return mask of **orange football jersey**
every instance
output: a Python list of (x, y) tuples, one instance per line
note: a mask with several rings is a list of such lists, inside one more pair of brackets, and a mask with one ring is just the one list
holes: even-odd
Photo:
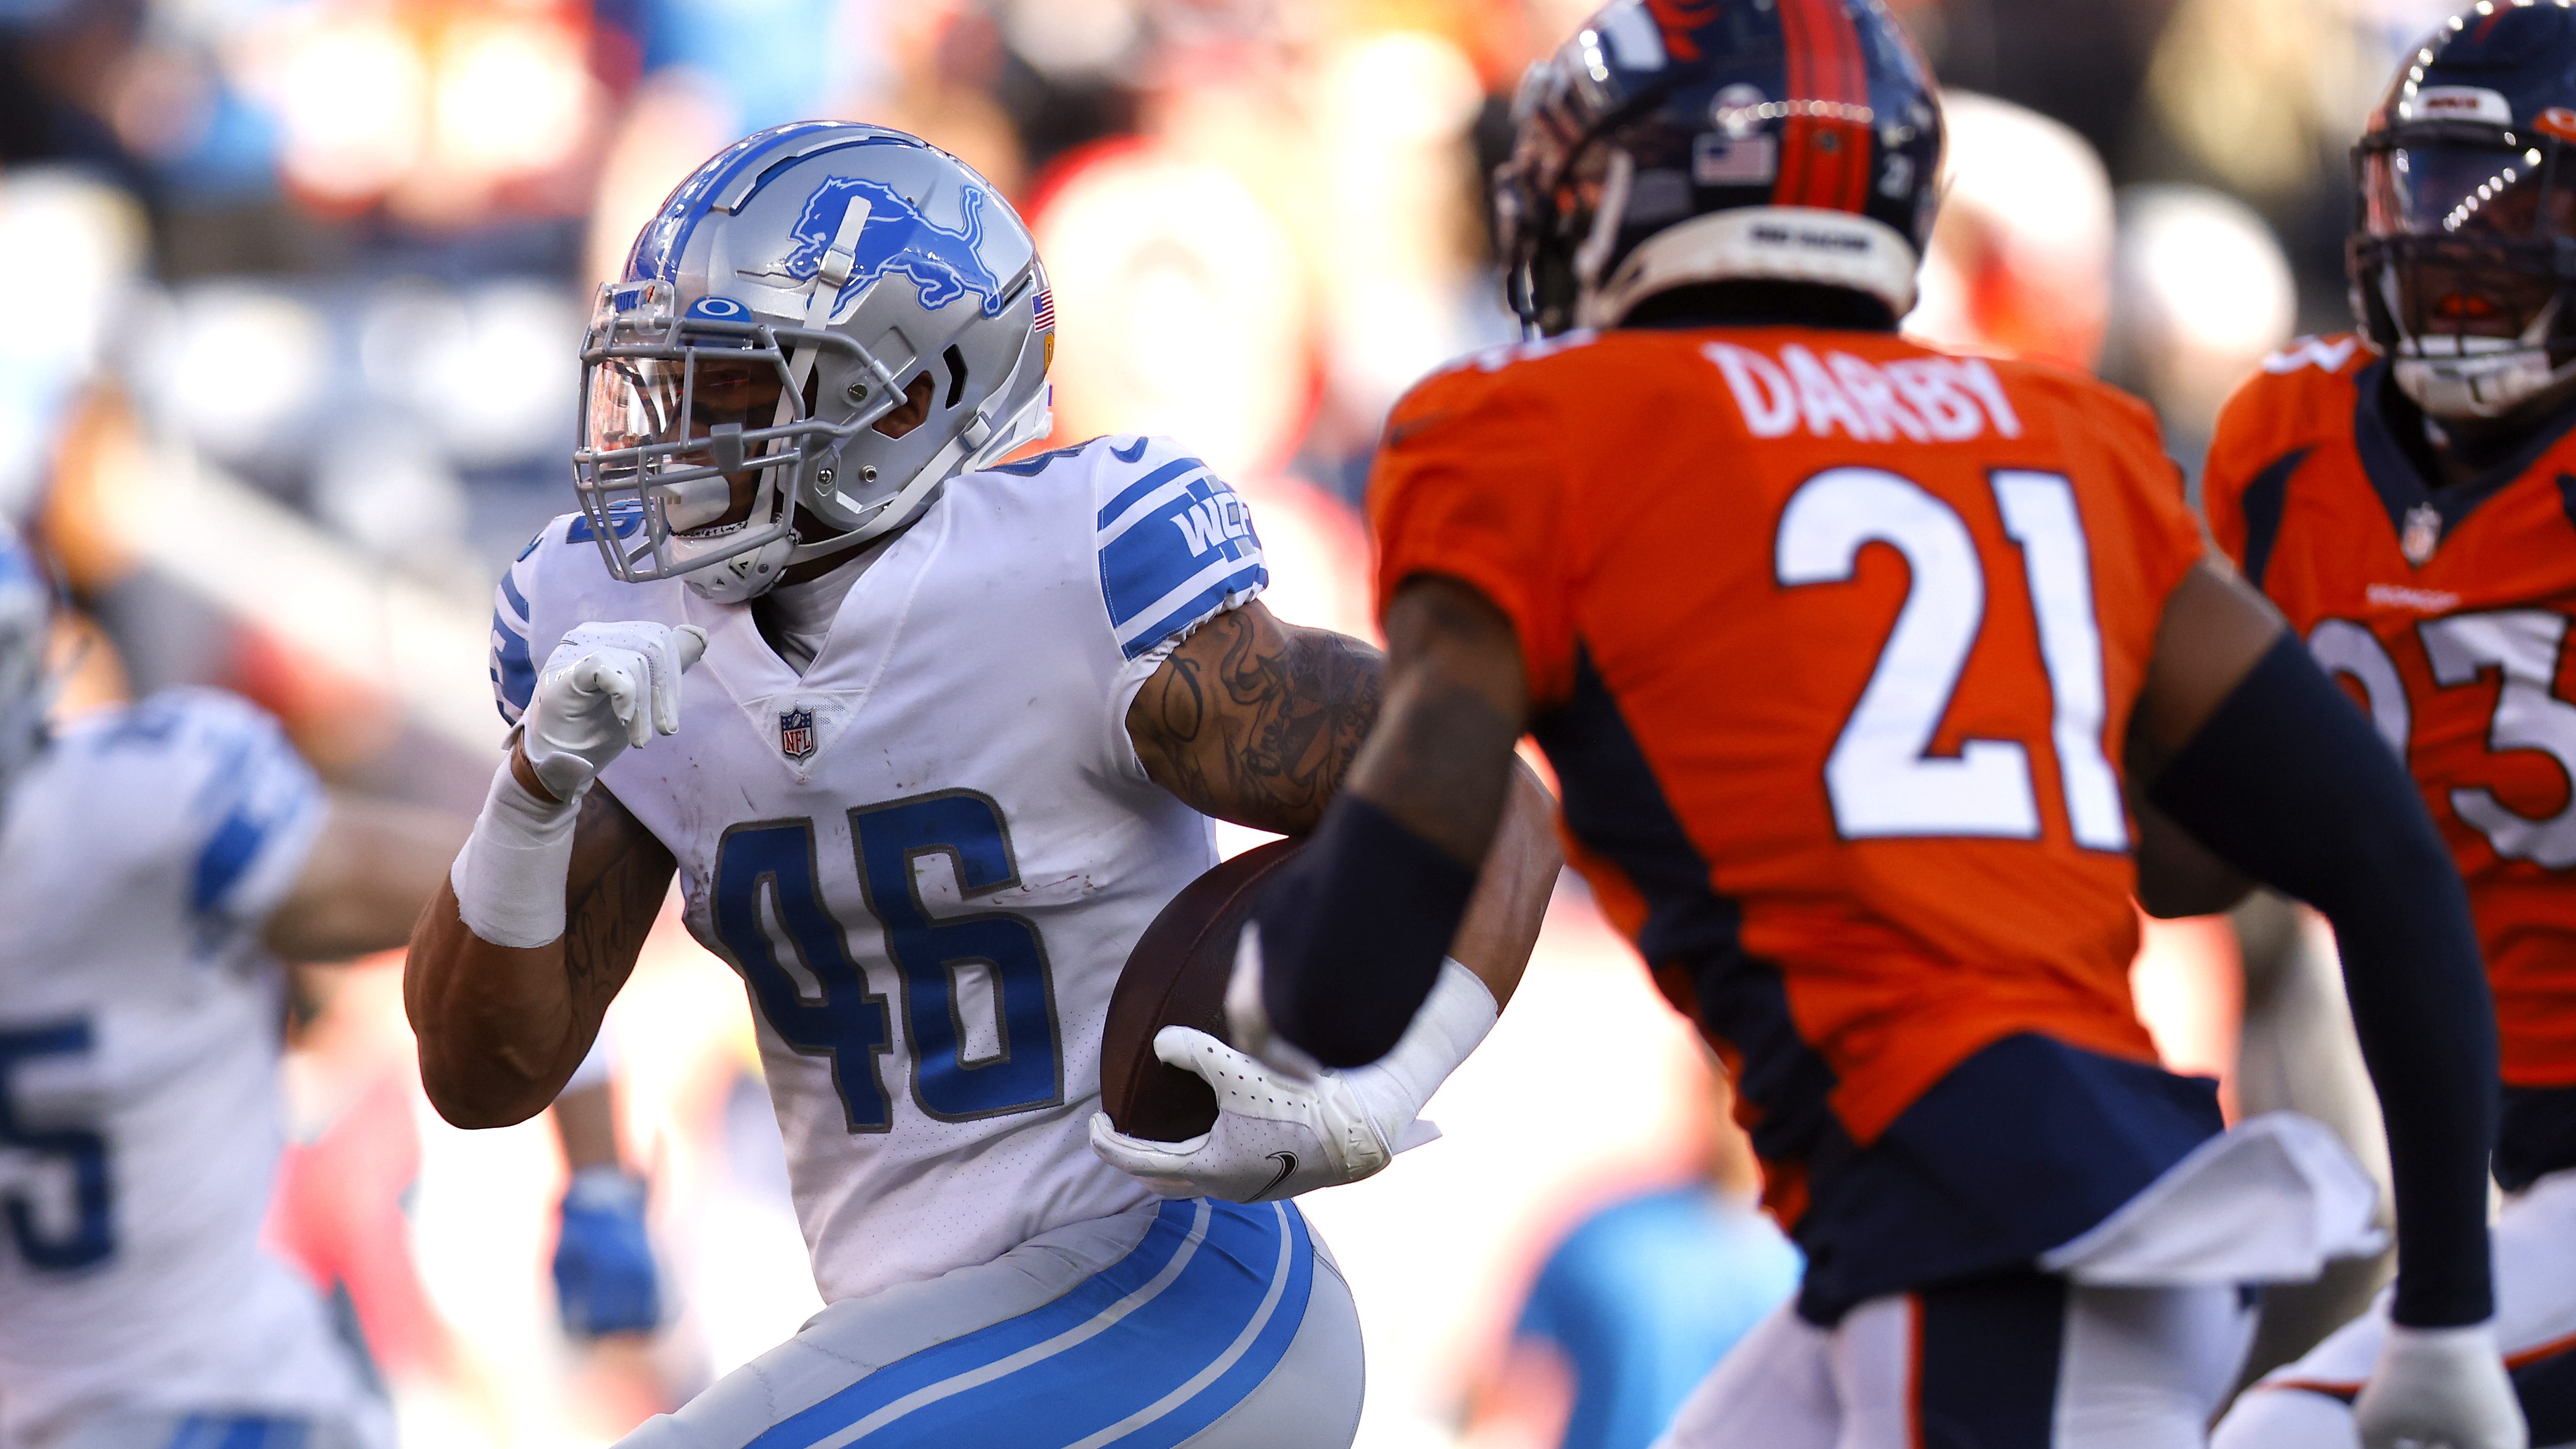
[(2498, 1009), (2504, 1081), (2519, 1088), (2576, 1086), (2576, 799), (2576, 689), (2565, 646), (2576, 594), (2576, 445), (2563, 429), (2536, 439), (2485, 479), (2432, 490), (2397, 429), (2417, 425), (2384, 412), (2384, 364), (2354, 336), (2307, 339), (2271, 359), (2226, 405), (2211, 449), (2203, 500), (2213, 535), (2369, 713), (2379, 732), (2407, 763), (2465, 878)]
[[(1802, 1062), (1821, 1059), (1831, 1116), (1864, 1149), (1951, 1069), (2000, 1039), (2029, 1033), (2132, 1063), (2156, 1060), (2127, 989), (2137, 936), (2119, 754), (2166, 597), (2205, 548), (2146, 408), (2091, 380), (2030, 364), (1953, 358), (1891, 335), (1781, 328), (1581, 334), (1486, 355), (1427, 380), (1395, 410), (1372, 489), (1381, 603), (1412, 575), (1449, 575), (1473, 585), (1511, 617), (1525, 652), (1538, 738), (1561, 779), (1570, 852), (1606, 907), (1672, 991), (1671, 964), (1731, 951), (1776, 972), (1794, 1045), (1768, 1040), (1754, 1005), (1696, 1003), (1741, 1078), (1749, 1117), (1780, 1111)], [(1800, 1165), (1772, 1161), (1774, 1207), (1796, 1216)]]

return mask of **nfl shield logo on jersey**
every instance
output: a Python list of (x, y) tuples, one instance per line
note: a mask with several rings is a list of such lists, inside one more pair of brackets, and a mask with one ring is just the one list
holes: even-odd
[(2402, 553), (2409, 563), (2420, 566), (2430, 559), (2441, 541), (2443, 518), (2430, 504), (2418, 504), (2405, 515), (2400, 543)]
[(816, 749), (814, 712), (809, 708), (797, 707), (781, 711), (779, 715), (780, 743), (783, 754), (792, 761), (801, 762), (811, 757)]

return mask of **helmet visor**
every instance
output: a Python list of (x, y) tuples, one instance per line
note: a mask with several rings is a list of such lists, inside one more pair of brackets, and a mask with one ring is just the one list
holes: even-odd
[(688, 347), (677, 356), (608, 356), (592, 364), (585, 443), (605, 474), (665, 479), (660, 495), (669, 527), (676, 533), (732, 527), (748, 520), (760, 469), (784, 460), (792, 451), (792, 437), (770, 432), (795, 421), (796, 408), (781, 406), (789, 394), (789, 375), (783, 359), (774, 351), (746, 351), (734, 356), (716, 348)]
[(2398, 141), (2368, 150), (2364, 157), (2361, 178), (2368, 231), (2380, 237), (2411, 236), (2501, 241), (2531, 241), (2576, 235), (2576, 191), (2570, 190), (2554, 145), (2548, 150), (2452, 140)]
[(2576, 235), (2576, 192), (2559, 147), (2509, 147), (2495, 140), (2401, 138), (2365, 145), (2360, 174), (2365, 231), (2382, 246), (2389, 272), (2385, 298), (2399, 331), (2414, 339), (2529, 339), (2560, 296), (2554, 243)]

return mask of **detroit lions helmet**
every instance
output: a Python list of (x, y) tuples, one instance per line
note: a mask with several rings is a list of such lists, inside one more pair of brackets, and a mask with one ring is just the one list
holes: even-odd
[(54, 692), (46, 661), (52, 613), (52, 594), (32, 555), (8, 524), (0, 521), (0, 801), (4, 801), (10, 782), (41, 747), (46, 735), (46, 716)]
[(2545, 4), (2483, 4), (2448, 21), (2407, 60), (2354, 152), (2360, 209), (2348, 251), (2353, 303), (2363, 334), (2392, 358), (2394, 381), (2428, 413), (2439, 418), (2495, 418), (2576, 377), (2576, 12), (2558, 0)]
[[(677, 188), (639, 235), (620, 280), (603, 287), (583, 352), (584, 445), (575, 453), (576, 494), (613, 575), (631, 583), (679, 576), (711, 600), (744, 601), (771, 588), (790, 565), (853, 548), (906, 527), (952, 475), (988, 464), (1049, 431), (1053, 298), (1027, 228), (990, 184), (952, 156), (906, 133), (847, 122), (801, 122), (759, 132), (715, 155)], [(879, 427), (897, 410), (927, 414), (898, 438)]]
[(1553, 57), (1530, 68), (1515, 104), (1516, 148), (1494, 178), (1495, 212), (1512, 305), (1533, 333), (1615, 325), (1639, 302), (1660, 291), (1708, 283), (1769, 280), (1839, 287), (1879, 300), (1898, 319), (1913, 308), (1920, 262), (1936, 209), (1943, 136), (1938, 98), (1924, 64), (1880, 0), (1615, 0), (1598, 11)]

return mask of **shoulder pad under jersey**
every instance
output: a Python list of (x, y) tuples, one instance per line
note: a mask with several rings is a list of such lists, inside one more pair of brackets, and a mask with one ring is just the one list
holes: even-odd
[(1105, 438), (986, 471), (1030, 477), (1063, 473), (1078, 477), (1089, 490), (1101, 596), (1112, 634), (1125, 659), (1140, 659), (1182, 638), (1213, 616), (1252, 600), (1268, 586), (1268, 573), (1249, 509), (1234, 490), (1205, 463), (1165, 439), (1130, 436)]

